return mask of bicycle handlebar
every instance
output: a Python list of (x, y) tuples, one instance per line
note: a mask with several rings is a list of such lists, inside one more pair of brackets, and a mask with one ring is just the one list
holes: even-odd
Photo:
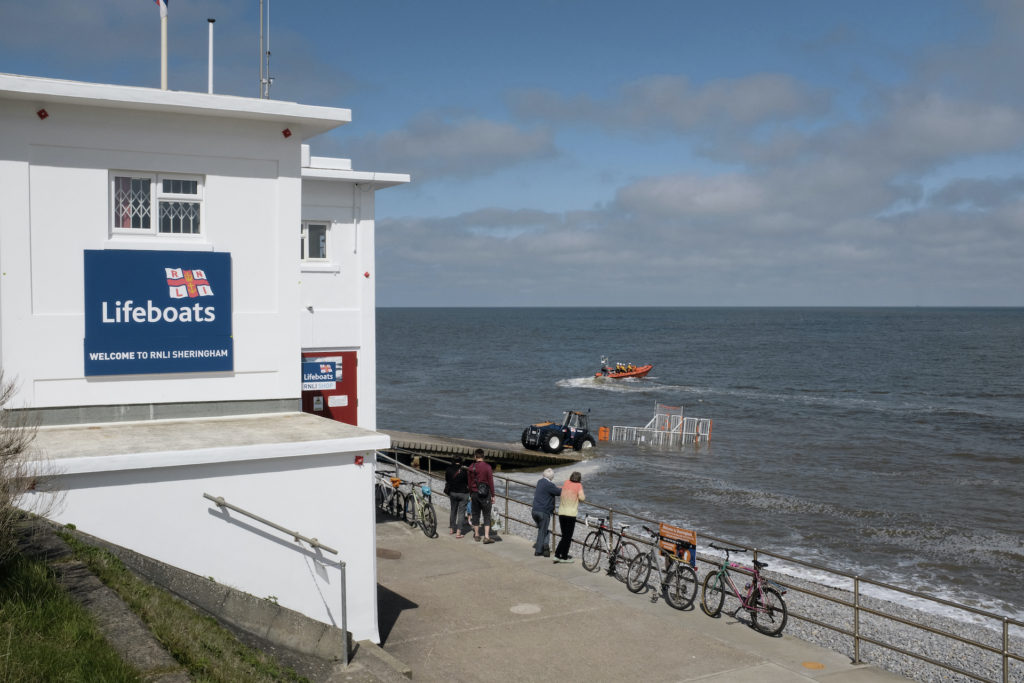
[(740, 548), (721, 546), (716, 545), (712, 543), (709, 543), (709, 546), (716, 549), (724, 551), (727, 553), (732, 552), (736, 552), (743, 553), (749, 550), (745, 548)]
[[(614, 533), (614, 530), (609, 527), (606, 523), (606, 518), (602, 517), (601, 518), (593, 517), (589, 515), (585, 515), (584, 524), (589, 527), (593, 526), (591, 522), (596, 522), (597, 528), (601, 530), (607, 530)], [(622, 534), (632, 525), (620, 524), (618, 533)]]

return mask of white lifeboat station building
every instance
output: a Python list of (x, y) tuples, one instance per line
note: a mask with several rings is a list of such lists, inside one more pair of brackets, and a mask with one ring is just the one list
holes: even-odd
[[(353, 171), (347, 160), (310, 156), (305, 140), (351, 121), (349, 110), (261, 99), (0, 75), (0, 365), (19, 390), (13, 408), (31, 412), (40, 424), (34, 448), (53, 476), (38, 497), (54, 499), (50, 518), (157, 560), (266, 599), (340, 629), (344, 598), (351, 637), (378, 642), (373, 477), (376, 450), (390, 446), (388, 437), (375, 431), (374, 199), (376, 190), (408, 182), (410, 176)], [(228, 504), (279, 525), (278, 530), (220, 503)]]

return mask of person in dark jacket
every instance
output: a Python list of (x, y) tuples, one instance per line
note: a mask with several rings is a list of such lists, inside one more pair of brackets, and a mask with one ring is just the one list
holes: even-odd
[(463, 537), (462, 529), (466, 513), (466, 506), (469, 499), (469, 493), (467, 473), (462, 457), (456, 457), (446, 470), (445, 476), (446, 482), (446, 491), (450, 499), (450, 534), (454, 534), (458, 539)]
[[(495, 542), (490, 538), (491, 522), (491, 509), (494, 499), (494, 491), (493, 470), (484, 460), (484, 450), (477, 448), (474, 453), (475, 462), (467, 469), (469, 488), (472, 500), (472, 525), (474, 529), (474, 540), (489, 544)], [(479, 531), (481, 514), (483, 516), (484, 536), (480, 535)]]
[(555, 498), (560, 495), (561, 489), (552, 483), (554, 475), (554, 470), (549, 468), (544, 471), (541, 479), (537, 482), (532, 508), (532, 517), (538, 528), (537, 537), (535, 544), (535, 556), (550, 557), (550, 551), (547, 544), (550, 531), (550, 524), (555, 505)]

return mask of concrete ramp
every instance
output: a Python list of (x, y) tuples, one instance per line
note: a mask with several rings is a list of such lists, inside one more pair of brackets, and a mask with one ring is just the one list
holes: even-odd
[(460, 455), (464, 457), (471, 457), (477, 448), (484, 449), (486, 462), (509, 468), (556, 467), (578, 462), (583, 459), (580, 452), (567, 449), (558, 454), (554, 454), (523, 449), (516, 443), (499, 443), (385, 430), (377, 430), (391, 438), (391, 452), (398, 450), (419, 454), (442, 457)]

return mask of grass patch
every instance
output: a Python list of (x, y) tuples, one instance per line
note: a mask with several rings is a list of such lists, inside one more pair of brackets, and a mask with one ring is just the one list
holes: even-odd
[(141, 681), (140, 675), (120, 658), (100, 633), (88, 612), (62, 589), (46, 563), (14, 555), (0, 568), (0, 680), (9, 683), (34, 683), (38, 681), (103, 681), (118, 682)]
[(154, 635), (196, 681), (253, 682), (268, 681), (308, 681), (292, 670), (280, 665), (266, 653), (247, 647), (213, 618), (205, 615), (167, 592), (137, 577), (117, 558), (105, 550), (87, 545), (68, 533), (61, 533), (62, 538), (71, 546), (76, 558), (84, 562), (101, 581), (115, 591), (128, 606), (141, 617)]

